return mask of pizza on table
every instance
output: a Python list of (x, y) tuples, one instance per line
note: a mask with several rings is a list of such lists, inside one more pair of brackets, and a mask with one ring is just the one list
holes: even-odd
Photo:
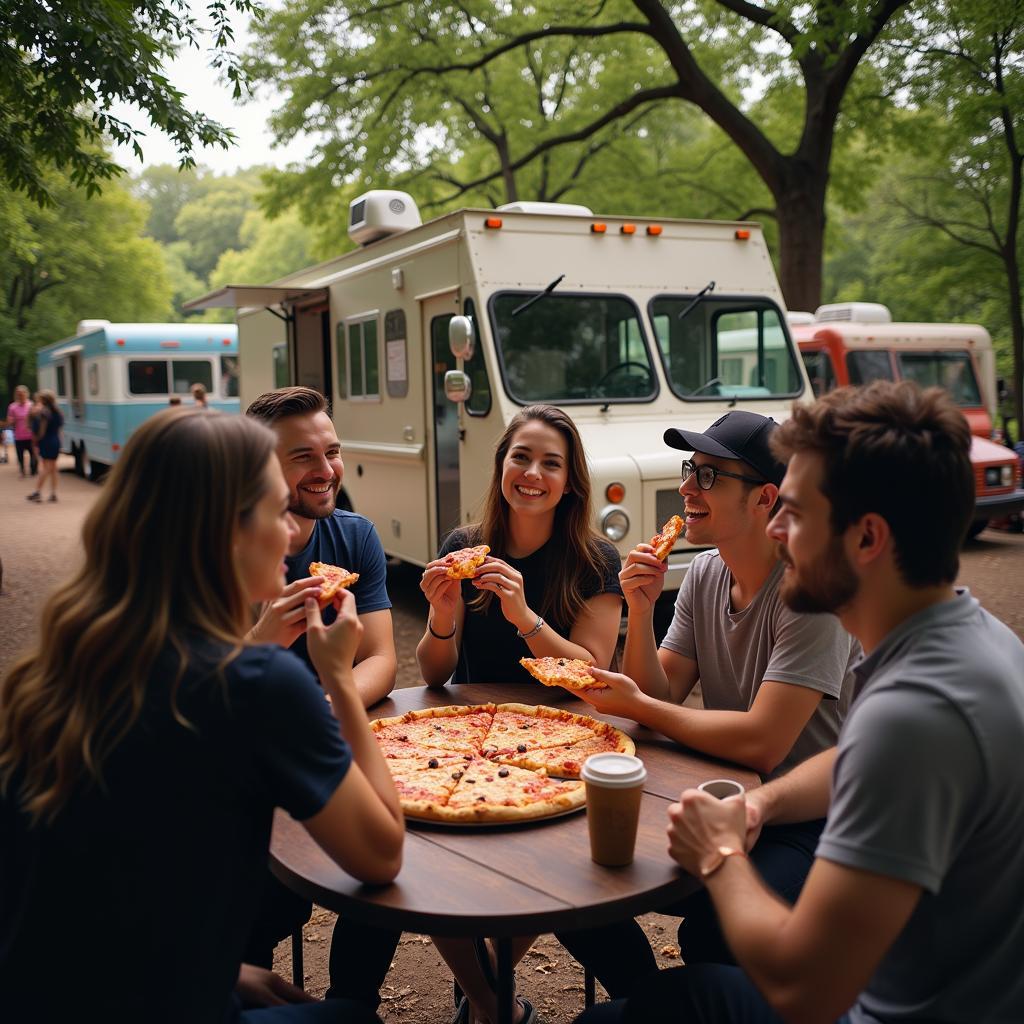
[(632, 739), (609, 724), (590, 717), (548, 707), (509, 703), (429, 708), (370, 723), (391, 771), (405, 813), (409, 818), (452, 823), (513, 822), (541, 818), (573, 810), (585, 804), (585, 788), (579, 777), (584, 760), (593, 754), (607, 752), (636, 753)]

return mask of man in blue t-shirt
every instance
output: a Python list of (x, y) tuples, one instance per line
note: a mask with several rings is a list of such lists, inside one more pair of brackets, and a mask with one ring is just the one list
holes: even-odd
[[(287, 583), (278, 599), (265, 608), (249, 636), (256, 643), (277, 643), (292, 650), (313, 667), (306, 648), (306, 597), (318, 595), (321, 578), (309, 576), (309, 564), (320, 561), (360, 574), (352, 588), (363, 633), (354, 661), (354, 682), (366, 708), (382, 700), (394, 689), (397, 666), (390, 602), (386, 587), (386, 562), (382, 545), (371, 522), (363, 516), (336, 507), (344, 472), (341, 445), (323, 395), (311, 388), (295, 386), (264, 393), (252, 402), (245, 413), (263, 422), (277, 434), (277, 454), (290, 491), (289, 508), (299, 529), (287, 559)], [(378, 991), (391, 960), (397, 939), (396, 934), (363, 927), (349, 936), (349, 923), (343, 918), (338, 921), (332, 940), (328, 997), (352, 998), (375, 1008), (379, 1002)], [(269, 967), (274, 946), (309, 918), (311, 905), (285, 888), (268, 873), (260, 914), (244, 956), (247, 962)], [(331, 605), (322, 611), (323, 621), (330, 625), (337, 613)]]
[[(266, 608), (249, 636), (256, 642), (272, 642), (291, 649), (312, 666), (306, 649), (304, 601), (308, 595), (317, 596), (322, 579), (308, 575), (311, 562), (325, 562), (359, 574), (359, 581), (351, 587), (364, 633), (355, 660), (355, 684), (367, 708), (386, 697), (394, 687), (397, 667), (390, 602), (386, 587), (386, 562), (383, 548), (371, 522), (363, 516), (336, 507), (344, 471), (340, 443), (323, 395), (307, 387), (286, 387), (262, 394), (248, 407), (247, 414), (269, 425), (278, 437), (277, 454), (290, 491), (289, 509), (300, 529), (287, 558), (287, 584), (280, 597)], [(334, 621), (336, 610), (330, 606), (322, 612), (326, 625)]]
[[(780, 492), (783, 507), (767, 529), (787, 565), (779, 592), (794, 611), (832, 613), (863, 645), (855, 698), (834, 750), (824, 751), (758, 790), (722, 801), (690, 789), (669, 810), (670, 855), (704, 883), (739, 966), (697, 965), (658, 973), (629, 999), (591, 1008), (577, 1024), (642, 1021), (646, 1024), (777, 1024), (781, 1019), (844, 1023), (1013, 1024), (1024, 1020), (1024, 776), (1019, 767), (1024, 738), (1024, 644), (956, 583), (961, 545), (975, 511), (970, 428), (946, 391), (878, 381), (868, 387), (835, 391), (809, 406), (798, 405), (772, 441), (776, 453), (790, 460)], [(792, 907), (766, 890), (745, 852), (762, 825), (823, 815), (828, 814), (812, 870)]]

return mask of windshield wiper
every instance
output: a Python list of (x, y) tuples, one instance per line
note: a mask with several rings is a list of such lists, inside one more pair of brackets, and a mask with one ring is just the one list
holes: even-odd
[(705, 295), (713, 291), (715, 287), (715, 281), (711, 280), (677, 315), (677, 319), (681, 321), (702, 299)]
[(554, 280), (540, 292), (536, 294), (514, 309), (510, 315), (513, 318), (520, 314), (534, 304), (553, 292), (555, 288), (559, 285), (566, 275), (562, 274)]

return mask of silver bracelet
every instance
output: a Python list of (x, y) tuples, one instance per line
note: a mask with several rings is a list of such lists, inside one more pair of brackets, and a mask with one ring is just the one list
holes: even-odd
[(517, 637), (525, 640), (531, 638), (540, 632), (544, 625), (544, 621), (542, 617), (538, 615), (537, 620), (533, 628), (525, 633), (522, 632), (517, 629)]

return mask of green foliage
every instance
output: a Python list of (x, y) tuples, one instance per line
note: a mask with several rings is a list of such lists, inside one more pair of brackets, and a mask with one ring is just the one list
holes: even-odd
[(0, 371), (8, 393), (19, 382), (31, 383), (35, 376), (35, 349), (73, 334), (78, 319), (95, 318), (129, 321), (164, 320), (170, 315), (170, 286), (158, 243), (142, 236), (146, 215), (145, 207), (116, 183), (90, 198), (85, 189), (75, 185), (70, 176), (50, 171), (45, 175), (45, 186), (55, 204), (41, 208), (22, 192), (0, 191)]
[(260, 17), (253, 0), (210, 0), (206, 7), (211, 27), (204, 30), (190, 12), (188, 0), (72, 0), (56, 4), (38, 0), (0, 0), (0, 181), (43, 205), (57, 201), (47, 169), (56, 168), (90, 196), (100, 191), (101, 183), (123, 172), (102, 147), (108, 139), (131, 146), (140, 158), (142, 133), (111, 113), (113, 103), (127, 102), (144, 110), (154, 126), (166, 132), (176, 146), (183, 168), (192, 166), (194, 148), (214, 145), (227, 148), (234, 138), (229, 130), (186, 106), (184, 95), (170, 84), (161, 68), (178, 46), (212, 45), (211, 64), (222, 71), (240, 98), (245, 81), (228, 47), (234, 39), (229, 19), (232, 10)]

